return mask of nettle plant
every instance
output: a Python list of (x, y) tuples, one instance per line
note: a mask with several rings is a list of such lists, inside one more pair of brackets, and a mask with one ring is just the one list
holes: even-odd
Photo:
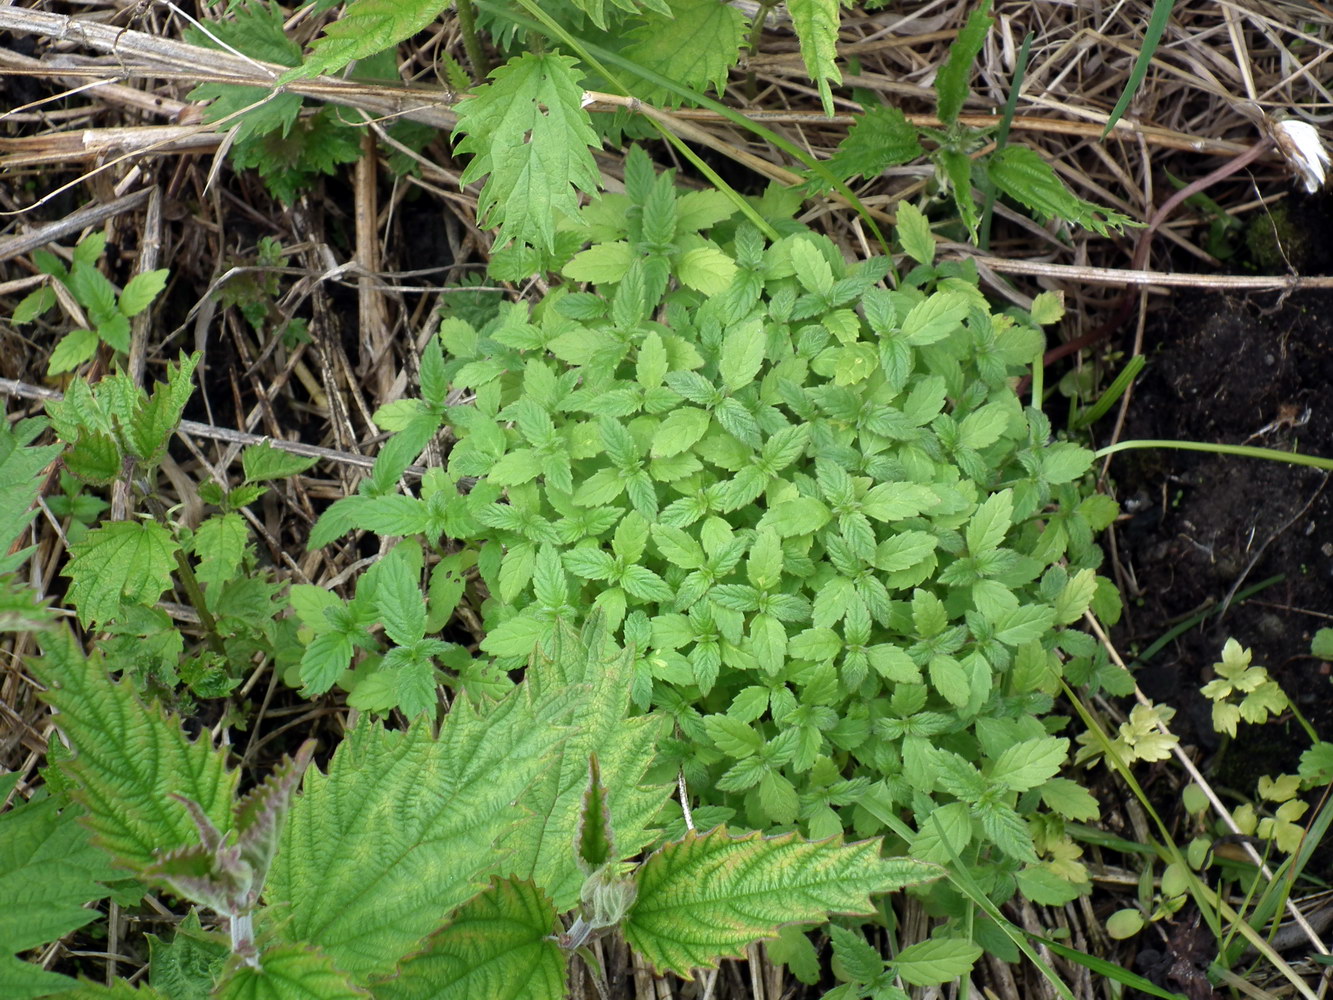
[[(1092, 820), (1097, 802), (1074, 781), (1056, 776), (1069, 750), (1052, 703), (1062, 681), (1124, 690), (1125, 681), (1088, 635), (1068, 627), (1090, 609), (1112, 622), (1120, 609), (1115, 588), (1094, 573), (1101, 557), (1092, 537), (1116, 515), (1115, 503), (1083, 485), (1092, 455), (1074, 443), (1052, 440), (1049, 421), (1015, 395), (1014, 378), (1040, 353), (1044, 339), (1029, 317), (992, 313), (966, 264), (936, 264), (927, 220), (907, 202), (899, 206), (899, 240), (917, 265), (891, 291), (880, 287), (887, 259), (847, 264), (828, 240), (792, 223), (771, 243), (714, 191), (682, 194), (636, 150), (627, 160), (626, 191), (587, 206), (577, 231), (596, 243), (565, 261), (562, 274), (591, 290), (554, 289), (540, 304), (508, 303), (484, 330), (448, 318), (421, 360), (423, 398), (381, 411), (381, 425), (398, 431), (359, 495), (335, 502), (313, 529), (311, 545), (327, 544), (353, 528), (406, 536), (415, 574), (421, 545), (452, 538), (428, 584), (480, 616), (490, 671), (513, 671), (563, 627), (598, 613), (635, 658), (627, 683), (635, 705), (673, 719), (660, 766), (686, 778), (701, 826), (729, 819), (749, 830), (797, 829), (811, 836), (896, 834), (899, 853), (967, 869), (992, 895), (1063, 903), (1088, 887), (1062, 819)], [(312, 690), (348, 682), (357, 607), (374, 614), (359, 592), (351, 603), (327, 596), (323, 634), (341, 633), (335, 662), (311, 645), (300, 672)], [(429, 470), (417, 497), (397, 490), (403, 467), (441, 423), (456, 435), (445, 469)], [(941, 883), (934, 902), (960, 917), (966, 905)], [(1034, 305), (1036, 319), (1054, 320), (1059, 304), (1046, 296)], [(414, 623), (404, 658), (419, 663), (421, 631)], [(394, 690), (392, 675), (375, 683), (379, 693)], [(449, 406), (449, 387), (470, 399)]]
[[(871, 895), (939, 877), (938, 866), (883, 855), (876, 839), (853, 844), (691, 830), (635, 863), (629, 860), (660, 839), (651, 822), (675, 787), (648, 774), (666, 718), (627, 715), (631, 656), (613, 650), (594, 619), (581, 635), (564, 628), (535, 658), (518, 688), (479, 709), (459, 701), (436, 730), (430, 717), (397, 731), (363, 717), (334, 748), (324, 770), (307, 769), (316, 748), (310, 742), (238, 800), (238, 777), (225, 750), (187, 737), (176, 719), (141, 701), (130, 683), (110, 680), (102, 656), (85, 657), (68, 634), (56, 630), (44, 638), (45, 656), (32, 664), (69, 748), (46, 774), (53, 794), (0, 816), (6, 846), (0, 892), (34, 916), (24, 927), (0, 919), (0, 945), (27, 949), (88, 920), (79, 903), (104, 897), (116, 872), (87, 845), (86, 835), (135, 880), (116, 895), (128, 904), (158, 887), (216, 914), (225, 933), (205, 933), (193, 917), (170, 942), (155, 942), (150, 963), (151, 986), (80, 984), (10, 958), (3, 966), (7, 998), (76, 990), (79, 997), (213, 997), (255, 1000), (521, 996), (559, 1000), (567, 996), (569, 963), (595, 938), (618, 931), (656, 970), (689, 976), (789, 923), (825, 921), (830, 912), (871, 913)], [(41, 900), (16, 891), (23, 884), (41, 885)]]
[[(725, 96), (729, 76), (764, 31), (736, 6), (715, 0), (574, 0), (457, 0), (454, 6), (471, 73), (445, 52), (433, 68), (457, 103), (456, 152), (470, 157), (460, 180), (479, 183), (478, 223), (497, 228), (503, 274), (520, 279), (563, 263), (556, 222), (577, 223), (580, 196), (599, 192), (603, 178), (592, 153), (607, 141), (672, 135), (673, 123), (653, 108), (708, 107), (792, 158), (815, 190), (838, 189), (877, 235), (878, 225), (847, 185), (898, 165), (926, 158), (935, 165), (934, 190), (951, 199), (959, 220), (974, 241), (994, 196), (1004, 194), (1044, 223), (1058, 218), (1105, 234), (1130, 223), (1126, 216), (1077, 198), (1036, 150), (993, 136), (1002, 119), (983, 129), (959, 120), (970, 92), (969, 82), (994, 20), (985, 0), (969, 15), (935, 80), (939, 128), (917, 127), (898, 109), (861, 94), (862, 111), (831, 158), (824, 161), (707, 95)], [(285, 14), (275, 2), (235, 4), (227, 17), (191, 38), (292, 67), (271, 89), (225, 84), (201, 84), (190, 97), (211, 102), (205, 116), (235, 129), (234, 167), (255, 167), (278, 198), (288, 203), (320, 173), (329, 173), (358, 155), (361, 113), (309, 108), (281, 85), (301, 77), (348, 71), (361, 79), (397, 80), (397, 46), (425, 29), (452, 5), (438, 0), (355, 0), (312, 41), (303, 61), (299, 43), (284, 33)], [(842, 12), (831, 0), (789, 0), (784, 6), (825, 114), (834, 112), (833, 88), (843, 82), (836, 55)], [(432, 136), (429, 128), (404, 120), (391, 129), (397, 146), (419, 151)], [(676, 138), (676, 149), (723, 187), (723, 181)], [(503, 64), (489, 71), (482, 34), (500, 51)], [(597, 100), (622, 107), (613, 113), (588, 110)], [(766, 19), (775, 5), (763, 3), (758, 9)]]

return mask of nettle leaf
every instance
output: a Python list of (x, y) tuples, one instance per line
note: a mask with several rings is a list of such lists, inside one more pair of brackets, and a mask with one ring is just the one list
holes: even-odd
[(660, 973), (673, 972), (689, 980), (695, 968), (715, 968), (719, 957), (739, 956), (752, 941), (775, 936), (780, 925), (824, 921), (830, 913), (866, 914), (874, 911), (868, 895), (934, 880), (940, 873), (936, 867), (905, 858), (881, 858), (879, 840), (844, 845), (836, 840), (810, 844), (793, 833), (765, 840), (759, 833), (737, 838), (718, 828), (704, 835), (690, 830), (682, 841), (669, 843), (649, 857), (635, 874), (639, 895), (622, 926), (627, 941)]
[(969, 94), (969, 79), (974, 68), (974, 63), (984, 47), (986, 36), (994, 22), (989, 12), (991, 4), (990, 0), (983, 0), (980, 6), (970, 14), (967, 22), (950, 47), (949, 56), (945, 66), (938, 72), (935, 83), (938, 99), (937, 105), (940, 118), (947, 126), (956, 120)]
[[(916, 130), (899, 108), (870, 103), (855, 121), (831, 158), (825, 162), (825, 167), (844, 182), (854, 177), (874, 178), (888, 168), (915, 160), (924, 154)], [(811, 183), (824, 188), (828, 183), (820, 174), (812, 174)], [(903, 249), (915, 258), (916, 253), (903, 242)], [(930, 240), (930, 247), (933, 255), (934, 241)], [(903, 240), (900, 221), (900, 242)], [(931, 263), (929, 259), (920, 262)]]
[(990, 156), (986, 162), (987, 175), (996, 188), (1037, 214), (1042, 221), (1051, 218), (1060, 218), (1105, 236), (1134, 224), (1130, 217), (1079, 198), (1068, 189), (1055, 172), (1052, 166), (1035, 151), (1025, 146), (1010, 145)]
[(71, 546), (71, 559), (61, 574), (72, 580), (67, 597), (77, 607), (80, 623), (86, 627), (117, 617), (123, 602), (150, 606), (170, 586), (175, 553), (180, 549), (168, 528), (154, 521), (120, 521), (107, 523), (89, 531), (82, 541)]
[[(600, 144), (582, 104), (583, 90), (575, 70), (575, 59), (555, 53), (525, 53), (492, 72), (493, 81), (456, 106), (459, 120), (454, 136), (463, 135), (456, 151), (475, 154), (459, 181), (466, 184), (488, 177), (478, 200), (478, 223), (483, 226), (499, 225), (496, 247), (512, 240), (553, 253), (555, 246), (555, 224), (559, 215), (575, 221), (580, 217), (577, 190), (590, 195), (598, 190), (600, 175), (589, 149)], [(399, 0), (374, 0), (397, 8)]]
[(294, 998), (317, 997), (321, 1000), (366, 1000), (369, 992), (352, 982), (329, 955), (307, 944), (276, 942), (262, 948), (257, 968), (242, 963), (213, 995), (222, 1000), (290, 1000)]
[(395, 978), (375, 987), (375, 996), (381, 1000), (427, 1000), (438, 997), (530, 998), (534, 1000), (561, 1000), (568, 994), (566, 956), (552, 936), (559, 928), (551, 899), (537, 886), (515, 879), (498, 879), (452, 914), (447, 923), (431, 936), (425, 950), (405, 960)]
[(352, 62), (391, 48), (427, 27), (447, 5), (439, 0), (354, 0), (346, 9), (342, 17), (326, 25), (322, 36), (313, 42), (311, 54), (300, 69), (284, 75), (278, 83), (285, 83), (297, 77), (330, 73)]
[[(77, 821), (82, 810), (71, 804), (62, 809), (54, 798), (22, 804), (0, 816), (0, 960), (61, 937), (98, 917), (98, 910), (84, 905), (104, 898), (109, 890), (99, 883), (124, 877), (110, 865), (106, 855), (91, 844), (87, 830)], [(73, 983), (64, 977), (55, 977), (46, 987), (53, 992)], [(0, 964), (0, 988), (7, 984), (4, 966)], [(5, 989), (4, 996), (27, 996), (31, 994)], [(0, 798), (7, 791), (6, 782), (0, 781)]]
[(317, 458), (298, 455), (277, 449), (268, 440), (256, 445), (247, 446), (242, 452), (241, 458), (245, 483), (254, 483), (267, 480), (285, 479), (306, 471), (318, 462)]
[[(737, 62), (749, 19), (734, 7), (711, 0), (670, 0), (670, 14), (642, 16), (628, 35), (630, 43), (622, 54), (646, 70), (693, 90), (703, 91), (711, 86), (721, 95), (729, 71)], [(649, 82), (638, 92), (644, 101), (669, 107), (681, 103), (680, 94)]]
[(535, 657), (526, 675), (533, 697), (588, 685), (587, 701), (576, 717), (572, 731), (518, 802), (531, 816), (502, 842), (511, 854), (504, 871), (536, 882), (563, 912), (578, 903), (582, 874), (574, 855), (574, 839), (588, 782), (588, 758), (594, 752), (609, 801), (613, 840), (620, 858), (635, 855), (653, 839), (650, 824), (672, 786), (643, 783), (669, 720), (664, 716), (640, 716), (630, 719), (630, 689), (635, 660), (629, 651), (608, 652), (600, 626), (593, 621), (581, 635), (566, 626), (560, 627), (547, 647)]
[[(27, 447), (29, 443), (42, 429), (45, 422), (36, 420), (19, 421), (12, 429), (6, 424), (0, 426), (0, 546), (7, 553), (10, 544), (24, 529), (36, 514), (31, 509), (41, 486), (40, 473), (60, 452), (60, 446)], [(0, 570), (11, 568), (0, 565)]]
[(513, 804), (567, 734), (563, 725), (583, 696), (571, 689), (538, 699), (522, 687), (482, 714), (463, 699), (457, 700), (434, 738), (427, 719), (404, 731), (391, 731), (365, 720), (338, 745), (325, 775), (313, 768), (306, 772), (304, 792), (293, 805), (266, 891), (267, 901), (289, 915), (288, 934), (319, 946), (361, 982), (372, 975), (385, 975), (437, 925), (440, 916), (472, 897), (504, 861), (493, 845), (519, 815)]
[(94, 833), (96, 843), (129, 868), (141, 871), (156, 863), (158, 852), (196, 844), (201, 838), (186, 808), (173, 795), (191, 799), (218, 829), (228, 828), (238, 772), (226, 770), (225, 753), (210, 747), (205, 740), (189, 741), (178, 724), (155, 706), (144, 706), (128, 681), (111, 682), (99, 656), (85, 657), (68, 634), (56, 633), (44, 640), (44, 658), (32, 662), (33, 672), (48, 689), (41, 697), (59, 712), (55, 720), (75, 754), (58, 766), (71, 782), (71, 796), (88, 811), (82, 822)]
[[(842, 83), (842, 78), (836, 64), (836, 46), (840, 21), (840, 0), (790, 0), (788, 6), (799, 41), (807, 72), (817, 83), (824, 112), (830, 117), (834, 112), (830, 83)], [(850, 6), (844, 1), (842, 6)]]

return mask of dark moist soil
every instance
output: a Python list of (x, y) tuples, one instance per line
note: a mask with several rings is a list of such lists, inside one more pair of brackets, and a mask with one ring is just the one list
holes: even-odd
[[(1223, 747), (1211, 728), (1210, 703), (1199, 694), (1228, 636), (1253, 650), (1253, 663), (1265, 665), (1324, 740), (1333, 740), (1333, 687), (1329, 664), (1310, 656), (1311, 637), (1320, 627), (1333, 627), (1333, 484), (1322, 470), (1248, 458), (1156, 450), (1121, 453), (1111, 467), (1118, 497), (1131, 517), (1115, 531), (1115, 551), (1127, 612), (1115, 636), (1120, 649), (1138, 654), (1177, 624), (1203, 611), (1215, 612), (1166, 645), (1138, 670), (1138, 682), (1149, 697), (1180, 709), (1172, 729), (1206, 752), (1209, 776), (1218, 786), (1251, 798), (1259, 775), (1292, 772), (1309, 740), (1293, 721), (1259, 727), (1242, 723), (1236, 740)], [(1333, 457), (1333, 292), (1313, 291), (1288, 295), (1184, 292), (1150, 318), (1145, 353), (1149, 363), (1136, 386), (1123, 439), (1160, 439), (1250, 445)], [(1299, 274), (1333, 274), (1333, 197), (1293, 200), (1287, 215), (1283, 246), (1300, 248)], [(1236, 597), (1262, 583), (1269, 584), (1243, 601)]]

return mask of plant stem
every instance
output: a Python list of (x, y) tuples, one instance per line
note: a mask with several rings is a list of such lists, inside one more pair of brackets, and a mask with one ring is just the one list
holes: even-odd
[(490, 71), (491, 67), (482, 47), (477, 33), (475, 9), (472, 0), (456, 0), (456, 11), (461, 31), (466, 55), (470, 64), (474, 81), (480, 82), (485, 80)]
[[(225, 659), (226, 655), (226, 647), (217, 629), (217, 623), (208, 608), (201, 588), (185, 553), (179, 547), (173, 552), (181, 584), (188, 600), (198, 615), (200, 625), (204, 631), (205, 639), (211, 651)], [(145, 501), (150, 508), (154, 517), (162, 524), (171, 527), (166, 510), (161, 501), (141, 484), (141, 488)]]

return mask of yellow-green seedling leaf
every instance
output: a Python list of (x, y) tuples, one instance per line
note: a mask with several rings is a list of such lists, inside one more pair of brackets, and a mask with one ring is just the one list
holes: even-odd
[(995, 20), (990, 15), (990, 0), (983, 0), (979, 7), (971, 13), (964, 27), (951, 45), (947, 62), (937, 73), (935, 84), (939, 119), (947, 125), (955, 122), (970, 92), (969, 81), (976, 59), (983, 49), (986, 36)]
[(370, 996), (369, 991), (352, 982), (329, 955), (310, 945), (281, 942), (275, 942), (262, 948), (257, 967), (242, 963), (211, 996), (223, 1000), (364, 1000)]
[(266, 480), (282, 479), (304, 472), (317, 463), (317, 458), (298, 455), (277, 449), (268, 441), (246, 447), (241, 456), (245, 483), (254, 483)]
[(1065, 315), (1064, 296), (1063, 291), (1055, 291), (1049, 290), (1040, 293), (1034, 298), (1030, 311), (1033, 321), (1042, 326), (1050, 325), (1059, 321)]
[(1311, 644), (1312, 655), (1323, 660), (1333, 660), (1333, 628), (1321, 628), (1316, 632)]
[[(836, 46), (840, 21), (840, 0), (790, 0), (788, 7), (800, 44), (802, 54), (808, 74), (817, 83), (824, 112), (829, 117), (834, 113), (830, 83), (842, 83), (842, 78), (836, 63)], [(843, 0), (843, 6), (850, 6), (849, 0)]]
[[(338, 745), (325, 774), (313, 767), (306, 772), (303, 791), (291, 808), (264, 896), (269, 905), (281, 905), (288, 918), (284, 934), (318, 945), (360, 982), (388, 973), (440, 922), (441, 916), (470, 898), (505, 861), (495, 843), (523, 813), (514, 804), (533, 779), (551, 767), (551, 754), (569, 734), (564, 724), (583, 698), (583, 691), (568, 688), (535, 697), (524, 685), (483, 713), (463, 699), (457, 700), (434, 737), (427, 718), (397, 732), (364, 720)], [(572, 825), (563, 849), (572, 850)]]
[[(73, 987), (74, 981), (9, 957), (59, 938), (98, 917), (97, 910), (84, 905), (106, 897), (108, 890), (100, 883), (124, 877), (109, 864), (106, 854), (92, 845), (87, 831), (77, 820), (83, 810), (71, 803), (62, 808), (55, 798), (29, 802), (0, 815), (0, 996), (22, 1000)], [(0, 779), (0, 799), (18, 781), (18, 773)]]
[(203, 739), (189, 741), (175, 718), (165, 715), (157, 705), (143, 705), (128, 681), (112, 682), (97, 654), (86, 658), (69, 635), (61, 631), (45, 638), (42, 658), (32, 662), (33, 673), (47, 688), (41, 698), (58, 711), (55, 722), (75, 754), (57, 766), (70, 781), (70, 795), (87, 810), (83, 820), (98, 844), (124, 866), (141, 873), (157, 862), (159, 854), (200, 843), (199, 833), (188, 809), (173, 795), (190, 799), (217, 829), (227, 829), (238, 773), (227, 769), (226, 756)]
[(757, 833), (737, 839), (722, 826), (705, 835), (690, 830), (682, 841), (669, 843), (649, 857), (636, 873), (639, 895), (623, 926), (627, 941), (657, 970), (690, 978), (694, 968), (715, 968), (718, 958), (737, 956), (754, 940), (775, 937), (779, 927), (788, 923), (823, 922), (829, 913), (863, 914), (873, 912), (870, 894), (891, 891), (940, 877), (940, 868), (907, 858), (881, 858), (879, 840), (845, 844), (836, 839), (811, 844), (792, 833), (769, 839)]
[(448, 922), (431, 936), (425, 950), (404, 961), (397, 976), (374, 989), (378, 1000), (543, 1000), (563, 1000), (567, 993), (567, 959), (552, 934), (559, 929), (551, 900), (530, 882), (499, 878), (453, 913)]
[[(721, 95), (730, 69), (737, 63), (748, 20), (744, 13), (729, 5), (710, 0), (672, 0), (669, 13), (643, 15), (635, 20), (637, 25), (628, 34), (630, 43), (622, 55), (659, 77), (665, 77), (682, 86), (702, 92), (711, 86)], [(681, 103), (680, 93), (647, 82), (636, 94), (649, 103), (670, 107)]]
[(107, 523), (89, 531), (82, 541), (71, 546), (71, 558), (62, 573), (71, 579), (67, 597), (75, 606), (81, 624), (87, 627), (116, 617), (123, 603), (152, 605), (170, 585), (175, 553), (180, 548), (168, 528), (155, 521), (120, 521)]
[(1132, 937), (1141, 931), (1145, 924), (1142, 913), (1136, 909), (1126, 908), (1118, 911), (1110, 916), (1106, 922), (1106, 931), (1114, 940), (1123, 940)]
[(589, 786), (589, 757), (596, 753), (597, 771), (608, 802), (610, 842), (603, 864), (636, 855), (654, 839), (652, 821), (673, 786), (645, 782), (645, 776), (666, 733), (667, 719), (656, 716), (629, 717), (634, 658), (630, 652), (609, 646), (602, 620), (595, 613), (580, 633), (563, 624), (533, 659), (525, 681), (535, 697), (587, 686), (588, 696), (567, 738), (556, 750), (556, 755), (532, 782), (519, 801), (530, 817), (502, 842), (511, 855), (504, 872), (534, 881), (549, 895), (562, 913), (576, 905), (588, 869), (580, 865), (575, 843), (584, 811), (584, 795)]
[[(477, 213), (479, 225), (500, 227), (494, 246), (500, 247), (512, 240), (553, 253), (557, 218), (579, 219), (578, 190), (590, 195), (598, 190), (600, 175), (589, 149), (601, 144), (582, 105), (584, 91), (575, 72), (576, 60), (565, 55), (525, 53), (491, 73), (493, 82), (478, 89), (474, 96), (457, 104), (459, 123), (453, 136), (463, 135), (456, 151), (474, 155), (461, 178), (463, 185), (488, 177), (479, 197)], [(374, 0), (399, 9), (399, 0)]]
[(965, 939), (941, 937), (920, 942), (903, 949), (891, 964), (895, 972), (912, 986), (931, 986), (948, 982), (968, 974), (983, 950), (974, 943)]

